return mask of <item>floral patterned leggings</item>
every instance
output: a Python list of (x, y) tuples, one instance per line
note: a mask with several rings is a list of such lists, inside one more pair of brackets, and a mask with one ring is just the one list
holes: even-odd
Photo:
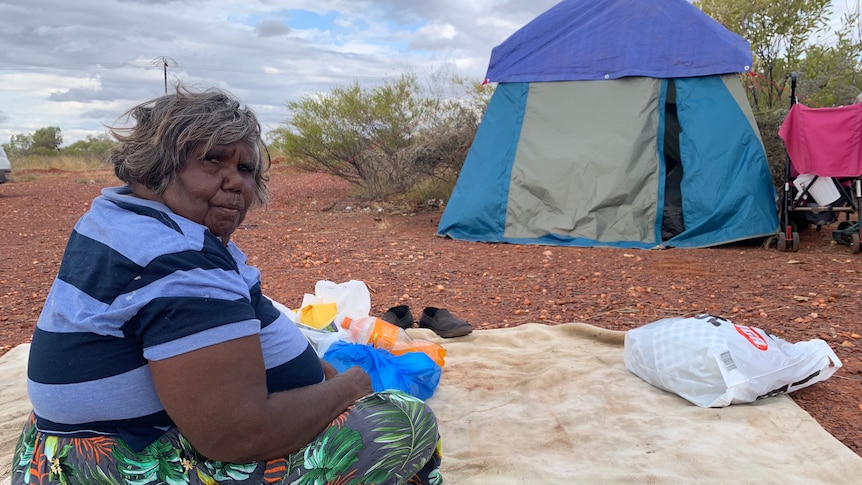
[(439, 469), (441, 456), (440, 441), (435, 417), (423, 401), (399, 391), (386, 391), (363, 397), (337, 418), (314, 440), (303, 448), (285, 458), (241, 464), (212, 461), (200, 455), (175, 427), (139, 452), (134, 452), (121, 440), (114, 437), (71, 438), (47, 435), (37, 431), (32, 414), (24, 429), (15, 450), (12, 466), (12, 485), (31, 484), (93, 485), (100, 484), (170, 484), (423, 484), (434, 485), (443, 483)]

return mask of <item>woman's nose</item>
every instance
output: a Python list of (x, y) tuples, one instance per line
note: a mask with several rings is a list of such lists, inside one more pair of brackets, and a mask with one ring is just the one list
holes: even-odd
[(239, 171), (237, 167), (233, 167), (224, 171), (222, 186), (224, 190), (231, 192), (241, 192), (244, 188), (244, 183), (242, 174)]

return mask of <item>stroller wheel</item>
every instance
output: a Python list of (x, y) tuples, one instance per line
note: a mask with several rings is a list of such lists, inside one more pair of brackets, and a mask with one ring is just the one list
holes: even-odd
[(851, 239), (852, 237), (851, 246), (851, 250), (853, 254), (859, 254), (862, 249), (862, 247), (860, 247), (860, 236), (858, 232), (856, 232), (852, 234)]
[(800, 242), (799, 233), (794, 230), (791, 234), (792, 239), (788, 241), (785, 232), (777, 232), (777, 247), (780, 252), (784, 252), (788, 251), (797, 252), (799, 249)]

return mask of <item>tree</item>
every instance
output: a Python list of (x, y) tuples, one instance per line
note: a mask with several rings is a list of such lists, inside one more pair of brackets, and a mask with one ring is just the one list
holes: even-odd
[(797, 91), (802, 94), (806, 103), (815, 106), (834, 106), (851, 104), (856, 96), (862, 91), (862, 79), (859, 75), (859, 67), (856, 60), (861, 54), (858, 44), (853, 45), (851, 41), (840, 35), (837, 43), (833, 46), (812, 46), (807, 49), (805, 59), (798, 68), (798, 82)]
[(766, 85), (758, 85), (759, 90), (749, 90), (755, 108), (773, 109), (781, 98), (782, 87), (775, 80), (786, 78), (785, 74), (799, 64), (814, 35), (826, 31), (831, 13), (831, 0), (696, 0), (693, 4), (729, 29), (739, 34), (750, 42), (754, 59), (752, 69), (766, 78)]
[(857, 0), (854, 10), (843, 15), (841, 28), (833, 33), (836, 39), (827, 45), (817, 44), (808, 47), (798, 69), (799, 77), (798, 91), (805, 96), (805, 100), (814, 106), (834, 106), (851, 104), (862, 89), (862, 80), (859, 61), (862, 56), (862, 24), (860, 24), (860, 4)]
[(292, 116), (279, 128), (270, 133), (271, 145), (303, 168), (331, 173), (356, 185), (364, 197), (386, 199), (395, 194), (403, 194), (430, 178), (452, 172), (451, 164), (460, 168), (482, 112), (469, 102), (424, 95), (415, 74), (404, 74), (398, 79), (373, 88), (362, 88), (357, 81), (346, 87), (336, 87), (330, 94), (309, 95), (287, 104)]
[(60, 127), (49, 126), (37, 130), (32, 136), (33, 143), (31, 148), (35, 150), (38, 149), (45, 149), (49, 151), (57, 151), (63, 140)]
[(38, 129), (35, 133), (26, 135), (22, 134), (11, 135), (9, 143), (3, 145), (5, 151), (16, 156), (24, 156), (33, 154), (42, 155), (53, 155), (58, 153), (59, 147), (62, 143), (62, 135), (59, 127), (47, 127)]
[(32, 135), (16, 134), (10, 137), (10, 143), (2, 145), (5, 152), (10, 156), (23, 156), (29, 153), (33, 144)]
[(87, 135), (84, 140), (77, 141), (62, 149), (63, 154), (81, 155), (102, 157), (106, 156), (115, 143), (109, 135), (103, 133), (97, 136)]

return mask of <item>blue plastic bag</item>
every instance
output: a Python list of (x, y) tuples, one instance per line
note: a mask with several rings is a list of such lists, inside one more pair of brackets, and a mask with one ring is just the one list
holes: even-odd
[(354, 366), (362, 367), (371, 377), (373, 391), (378, 392), (389, 389), (401, 390), (413, 396), (424, 400), (431, 397), (439, 382), (443, 369), (426, 354), (421, 352), (409, 352), (397, 356), (384, 349), (379, 349), (369, 345), (339, 341), (332, 344), (322, 357), (328, 363), (341, 373)]

